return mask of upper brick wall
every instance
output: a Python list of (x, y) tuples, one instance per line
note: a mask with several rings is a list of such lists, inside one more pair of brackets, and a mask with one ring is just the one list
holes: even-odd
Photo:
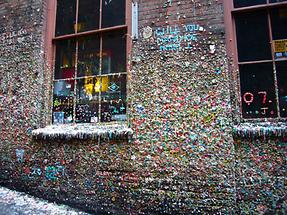
[(211, 30), (224, 34), (223, 8), (222, 0), (194, 0), (192, 1), (188, 0), (178, 1), (174, 0), (168, 1), (149, 1), (139, 0), (139, 26), (141, 27), (149, 25), (150, 26), (163, 26), (169, 24), (169, 25), (193, 22), (203, 26), (203, 25), (207, 26)]

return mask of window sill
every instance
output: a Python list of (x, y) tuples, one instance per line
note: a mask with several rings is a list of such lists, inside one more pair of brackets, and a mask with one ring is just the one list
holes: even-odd
[(276, 123), (271, 123), (265, 122), (263, 123), (242, 123), (238, 125), (234, 125), (233, 128), (233, 133), (234, 137), (241, 138), (255, 138), (276, 137), (287, 137), (287, 126), (286, 122), (284, 123), (280, 122)]
[(133, 133), (132, 129), (128, 127), (125, 123), (116, 123), (114, 124), (102, 124), (98, 125), (94, 124), (65, 124), (49, 125), (44, 128), (40, 128), (32, 131), (33, 138), (38, 139), (42, 139), (46, 140), (51, 139), (78, 139), (85, 140), (89, 139), (106, 138), (112, 139), (121, 138), (132, 137)]

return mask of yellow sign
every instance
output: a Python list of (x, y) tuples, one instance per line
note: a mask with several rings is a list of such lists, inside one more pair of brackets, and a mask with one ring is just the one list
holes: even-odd
[(97, 93), (101, 91), (102, 92), (106, 92), (108, 90), (109, 78), (108, 76), (104, 76), (102, 77), (98, 77), (94, 78), (90, 77), (91, 78), (85, 78), (85, 82), (84, 86), (85, 88), (86, 94), (91, 95), (95, 92)]
[(109, 80), (108, 76), (105, 76), (101, 77), (97, 77), (96, 79), (95, 88), (94, 86), (95, 92), (100, 92), (100, 88), (102, 92), (106, 92), (108, 90), (108, 86)]
[(275, 40), (274, 43), (275, 53), (282, 52), (286, 52), (287, 50), (287, 39), (283, 40)]
[(86, 94), (91, 95), (93, 94), (93, 86), (94, 86), (93, 82), (93, 78), (85, 78), (85, 86)]

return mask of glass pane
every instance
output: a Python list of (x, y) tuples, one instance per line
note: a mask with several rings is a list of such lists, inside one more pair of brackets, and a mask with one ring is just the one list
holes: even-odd
[(53, 123), (56, 124), (70, 123), (73, 122), (73, 108), (74, 88), (74, 80), (70, 80), (68, 81), (57, 81), (54, 83), (53, 104)]
[(242, 113), (244, 118), (264, 118), (277, 117), (276, 103), (274, 82), (273, 67), (272, 63), (263, 63), (261, 64), (253, 64), (241, 65), (239, 66), (240, 74), (241, 97), (242, 103)]
[(76, 0), (57, 0), (57, 8), (56, 27), (56, 36), (74, 33), (75, 32), (74, 27), (74, 26), (76, 22)]
[(272, 9), (270, 13), (271, 17), (272, 30), (273, 40), (286, 39), (287, 39), (287, 7), (282, 7), (284, 8), (278, 8)]
[(249, 61), (264, 60), (271, 59), (271, 48), (269, 38), (268, 22), (267, 17), (267, 13), (263, 11), (254, 12), (242, 13), (235, 16), (236, 28), (237, 42), (238, 54), (238, 58), (240, 62)]
[(71, 78), (75, 76), (75, 57), (76, 45), (74, 40), (64, 40), (56, 43), (56, 53), (55, 72), (55, 79), (64, 79)]
[(99, 37), (97, 36), (91, 36), (89, 37), (84, 37), (80, 39), (78, 45), (79, 45), (78, 50), (78, 59), (77, 76), (79, 77), (97, 75), (99, 74), (99, 54), (100, 50)]
[(234, 6), (235, 8), (242, 7), (257, 5), (261, 4), (265, 4), (266, 2), (266, 0), (233, 0), (234, 4)]
[(277, 81), (278, 83), (279, 102), (280, 111), (281, 117), (287, 117), (287, 62), (285, 61), (281, 61), (283, 62), (276, 62)]
[(103, 42), (102, 61), (102, 74), (119, 73), (127, 72), (126, 71), (126, 37), (124, 32), (120, 31), (121, 32), (117, 32), (107, 33), (103, 35)]
[(100, 82), (100, 78), (84, 78), (86, 79), (82, 79), (78, 80), (77, 85), (77, 97), (76, 95), (77, 100), (76, 109), (76, 122), (79, 123), (95, 123), (99, 121), (98, 119), (99, 101)]
[(102, 19), (102, 28), (104, 28), (119, 25), (124, 25), (125, 23), (125, 0), (103, 0)]
[(275, 49), (274, 52), (275, 59), (283, 58), (287, 59), (287, 27), (286, 29), (287, 23), (287, 7), (284, 7), (280, 8), (275, 8), (270, 11), (271, 21), (272, 27), (272, 31), (274, 46)]
[(116, 121), (122, 121), (126, 120), (126, 75), (117, 75), (113, 76), (105, 76), (102, 78), (101, 109), (101, 121), (103, 122)]
[(275, 3), (282, 2), (286, 2), (287, 0), (269, 0), (270, 3)]
[(100, 0), (81, 0), (79, 1), (78, 28), (78, 32), (80, 32), (97, 29), (99, 28), (100, 8)]

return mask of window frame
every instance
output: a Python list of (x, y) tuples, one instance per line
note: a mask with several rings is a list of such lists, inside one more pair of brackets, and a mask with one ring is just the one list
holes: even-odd
[[(274, 123), (287, 121), (287, 117), (281, 117), (280, 114), (279, 104), (278, 87), (275, 65), (276, 62), (287, 61), (287, 59), (275, 59), (274, 54), (274, 44), (272, 38), (272, 33), (270, 13), (268, 10), (269, 9), (287, 6), (287, 2), (269, 3), (269, 0), (266, 0), (266, 4), (261, 4), (257, 5), (235, 8), (234, 9), (233, 0), (223, 0), (224, 8), (224, 18), (226, 38), (226, 51), (228, 59), (229, 65), (229, 72), (231, 92), (231, 104), (233, 111), (234, 121), (238, 123), (261, 122), (269, 122)], [(268, 63), (266, 62), (272, 63), (273, 68), (276, 103), (277, 103), (276, 108), (278, 116), (273, 118), (264, 117), (260, 118), (244, 118), (242, 108), (242, 99), (240, 83), (240, 78), (239, 65), (251, 64), (260, 63)], [(237, 45), (236, 32), (235, 15), (240, 13), (256, 11), (266, 9), (268, 18), (268, 31), (269, 39), (271, 39), (270, 43), (272, 60), (265, 60), (251, 61), (239, 62), (238, 55), (238, 49)]]
[[(132, 42), (131, 34), (132, 28), (132, 0), (125, 0), (125, 22), (123, 25), (119, 25), (110, 27), (102, 28), (101, 24), (102, 16), (102, 9), (100, 9), (99, 19), (99, 29), (85, 31), (83, 32), (76, 32), (79, 30), (75, 27), (75, 33), (71, 34), (56, 36), (56, 24), (57, 0), (46, 0), (46, 18), (44, 24), (45, 28), (44, 33), (44, 50), (46, 63), (45, 70), (48, 74), (47, 75), (47, 84), (49, 87), (48, 91), (49, 103), (49, 110), (47, 122), (48, 124), (52, 124), (53, 120), (53, 85), (56, 79), (54, 77), (55, 70), (56, 48), (56, 42), (62, 40), (70, 39), (72, 38), (77, 39), (81, 37), (95, 35), (100, 35), (109, 32), (114, 32), (122, 30), (126, 30), (126, 72), (122, 74), (126, 74), (126, 86), (128, 86), (128, 82), (130, 74), (130, 70), (129, 59), (131, 54)], [(78, 19), (78, 12), (79, 0), (76, 0), (76, 23)], [(128, 104), (126, 104), (126, 121), (123, 122), (128, 123)], [(96, 123), (84, 123), (87, 124), (104, 124), (107, 122), (102, 122), (100, 120)], [(80, 123), (76, 123), (74, 115), (73, 118), (73, 122), (68, 124), (82, 124)], [(100, 8), (101, 8), (105, 0), (100, 0)], [(129, 93), (128, 87), (126, 87), (126, 92), (127, 98)], [(76, 94), (74, 97), (74, 106), (76, 106)], [(101, 40), (100, 44), (102, 45), (102, 36), (100, 36)], [(71, 79), (76, 79), (79, 77), (75, 77)], [(118, 122), (117, 120), (112, 122)], [(74, 114), (76, 113), (74, 109)]]

